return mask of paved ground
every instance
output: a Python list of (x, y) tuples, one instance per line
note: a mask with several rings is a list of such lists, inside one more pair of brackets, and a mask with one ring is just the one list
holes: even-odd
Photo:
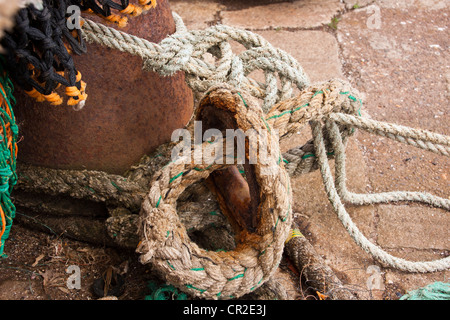
[[(449, 47), (450, 7), (447, 0), (340, 0), (303, 0), (293, 1), (267, 0), (170, 0), (171, 8), (181, 15), (189, 29), (197, 29), (220, 23), (247, 29), (262, 35), (274, 45), (288, 52), (299, 61), (313, 82), (339, 78), (346, 79), (364, 95), (364, 108), (375, 119), (430, 130), (450, 136), (449, 119), (450, 78)], [(320, 174), (316, 172), (293, 179), (295, 218), (304, 234), (346, 286), (356, 290), (360, 299), (396, 299), (406, 292), (436, 281), (448, 281), (449, 271), (424, 274), (406, 273), (383, 267), (354, 243), (333, 212), (324, 191)], [(92, 266), (89, 272), (84, 272), (83, 283), (91, 283), (109, 263), (115, 265), (123, 262), (124, 256), (103, 248), (91, 248), (85, 244), (70, 242), (63, 239), (28, 232), (16, 224), (9, 240), (8, 253), (12, 258), (21, 254), (27, 258), (16, 265), (13, 259), (3, 261), (0, 285), (0, 299), (92, 299), (88, 285), (75, 294), (65, 292), (65, 268), (71, 264)], [(394, 190), (426, 191), (444, 197), (449, 198), (450, 160), (378, 137), (358, 132), (350, 139), (347, 149), (349, 190), (356, 192), (376, 192)], [(362, 232), (373, 242), (396, 256), (411, 260), (435, 260), (450, 254), (449, 220), (447, 211), (414, 204), (397, 204), (360, 207), (347, 206), (348, 211)], [(151, 274), (145, 274), (135, 258), (131, 260), (126, 283), (132, 289), (125, 298), (140, 299)], [(305, 140), (306, 131), (282, 146), (285, 151), (299, 140)]]
[[(364, 94), (364, 107), (373, 118), (449, 135), (450, 62), (448, 51), (450, 44), (448, 36), (450, 7), (446, 0), (382, 1), (348, 0), (251, 1), (221, 1), (217, 0), (191, 1), (171, 0), (172, 9), (182, 16), (188, 28), (196, 29), (219, 23), (247, 29), (262, 35), (274, 45), (288, 52), (300, 62), (313, 83), (335, 77), (347, 79), (356, 88)], [(424, 274), (406, 273), (383, 267), (356, 245), (341, 225), (331, 208), (324, 192), (320, 174), (315, 172), (293, 180), (296, 218), (305, 235), (345, 284), (358, 290), (359, 297), (363, 299), (397, 298), (407, 291), (438, 281), (448, 281), (449, 271)], [(450, 159), (392, 142), (387, 139), (357, 132), (347, 147), (349, 189), (355, 192), (376, 192), (396, 190), (426, 191), (444, 197), (449, 197)], [(350, 214), (363, 233), (372, 241), (394, 255), (410, 260), (435, 260), (449, 255), (450, 241), (448, 232), (450, 221), (446, 211), (415, 204), (392, 204), (363, 207), (347, 207)], [(284, 150), (293, 146), (284, 144)]]

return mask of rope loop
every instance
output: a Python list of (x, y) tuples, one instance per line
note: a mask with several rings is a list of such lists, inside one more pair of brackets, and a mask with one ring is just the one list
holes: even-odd
[[(215, 171), (223, 169), (230, 165), (213, 163), (209, 165), (187, 156), (177, 158), (156, 174), (152, 182), (150, 191), (143, 201), (140, 217), (140, 234), (142, 240), (137, 250), (141, 255), (139, 260), (143, 263), (152, 263), (153, 267), (162, 272), (170, 283), (195, 296), (211, 299), (230, 299), (250, 292), (268, 280), (278, 266), (282, 255), (284, 243), (289, 233), (292, 221), (291, 206), (292, 197), (289, 179), (283, 163), (279, 161), (280, 157), (278, 138), (264, 120), (262, 111), (256, 100), (246, 93), (226, 85), (219, 85), (209, 90), (201, 102), (196, 114), (205, 121), (220, 121), (221, 117), (212, 120), (214, 112), (236, 120), (235, 125), (244, 132), (252, 128), (257, 134), (258, 140), (270, 150), (268, 160), (248, 167), (246, 173), (255, 177), (257, 184), (257, 210), (254, 214), (258, 221), (255, 231), (236, 227), (237, 241), (236, 248), (231, 251), (210, 252), (201, 248), (189, 239), (185, 226), (181, 223), (176, 211), (176, 201), (186, 187), (202, 179), (206, 179)], [(210, 143), (206, 142), (201, 146), (204, 152), (210, 147)], [(222, 147), (226, 142), (219, 140), (212, 142)]]
[[(379, 261), (384, 264), (399, 270), (410, 272), (431, 272), (442, 271), (450, 269), (450, 257), (440, 259), (432, 261), (410, 261), (393, 256), (371, 242), (364, 236), (352, 220), (343, 203), (343, 199), (358, 205), (365, 204), (384, 203), (394, 201), (413, 201), (427, 203), (448, 210), (450, 209), (450, 200), (441, 198), (428, 194), (416, 192), (396, 192), (377, 194), (360, 195), (348, 192), (345, 186), (345, 153), (341, 135), (338, 126), (335, 122), (328, 120), (323, 124), (317, 121), (311, 123), (314, 139), (314, 144), (326, 192), (329, 200), (339, 219), (349, 234), (360, 247)], [(323, 135), (323, 130), (327, 128), (332, 141), (333, 147), (336, 153), (336, 181), (333, 183), (333, 177), (328, 162)]]

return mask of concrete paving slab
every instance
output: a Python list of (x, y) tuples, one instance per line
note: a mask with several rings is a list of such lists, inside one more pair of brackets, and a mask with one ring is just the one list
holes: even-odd
[(448, 9), (448, 1), (444, 0), (393, 0), (395, 1), (389, 0), (379, 0), (374, 3), (384, 8), (398, 9), (402, 10), (406, 10), (409, 8), (416, 8), (422, 10), (437, 10)]
[[(354, 10), (345, 14), (339, 22), (337, 33), (343, 64), (343, 72), (355, 87), (366, 94), (365, 108), (373, 118), (448, 135), (449, 109), (447, 73), (449, 69), (447, 48), (449, 44), (446, 32), (449, 20), (449, 8), (438, 1), (376, 1), (379, 11)], [(448, 172), (450, 172), (450, 162), (448, 158), (365, 133), (360, 133), (358, 140), (364, 156), (370, 192), (404, 190), (428, 192), (446, 198), (449, 194)], [(397, 205), (376, 205), (375, 227), (377, 243), (393, 255), (412, 261), (427, 261), (439, 259), (449, 255), (449, 225), (448, 212), (418, 204), (405, 203)], [(402, 290), (412, 290), (436, 281), (443, 281), (443, 272), (431, 273), (424, 275), (381, 268), (385, 274), (383, 297), (396, 298)], [(378, 24), (373, 22), (378, 19)]]
[(191, 0), (189, 1), (175, 0), (171, 0), (170, 5), (171, 9), (181, 16), (185, 24), (188, 28), (192, 30), (201, 29), (205, 29), (216, 21), (218, 12), (219, 12), (225, 8), (225, 6), (216, 1)]
[(408, 205), (380, 205), (380, 216), (378, 226), (378, 242), (382, 247), (401, 248), (430, 249), (446, 250), (450, 248), (450, 238), (448, 235), (443, 237), (448, 231), (448, 214), (445, 210), (439, 209), (435, 209), (433, 213), (419, 205), (410, 204)]
[[(415, 11), (411, 9), (408, 13), (390, 9), (382, 9), (381, 14), (385, 26), (374, 30), (368, 29), (366, 25), (366, 13), (359, 11), (350, 12), (343, 17), (338, 30), (338, 41), (342, 50), (341, 57), (345, 61), (343, 71), (356, 87), (367, 95), (364, 107), (374, 119), (386, 121), (445, 134), (450, 134), (448, 125), (450, 118), (448, 110), (448, 102), (446, 73), (449, 69), (447, 53), (434, 45), (444, 48), (448, 46), (448, 38), (444, 32), (440, 31), (440, 26), (449, 20), (445, 12), (436, 13)], [(448, 178), (450, 163), (448, 158), (433, 154), (383, 138), (364, 134), (361, 141), (365, 148), (365, 156), (367, 160), (370, 179), (375, 191), (401, 190), (426, 191), (447, 198), (449, 189)], [(414, 169), (414, 175), (409, 174)]]
[(338, 44), (334, 36), (328, 32), (320, 31), (302, 31), (269, 30), (265, 31), (255, 31), (269, 41), (272, 45), (285, 51), (294, 57), (300, 64), (309, 77), (311, 82), (327, 81), (333, 78), (343, 78), (342, 67), (338, 52)]
[(302, 0), (300, 1), (285, 2), (273, 4), (269, 4), (262, 6), (257, 6), (240, 10), (226, 11), (221, 11), (220, 16), (224, 24), (230, 25), (251, 30), (257, 30), (281, 28), (313, 28), (328, 24), (334, 16), (344, 9), (344, 5), (338, 0)]

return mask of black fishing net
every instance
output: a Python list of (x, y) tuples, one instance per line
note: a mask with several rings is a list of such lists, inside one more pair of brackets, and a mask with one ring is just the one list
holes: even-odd
[(139, 0), (139, 4), (135, 5), (126, 0), (115, 1), (109, 0), (42, 0), (43, 8), (37, 8), (32, 4), (20, 10), (15, 17), (15, 25), (13, 29), (6, 32), (0, 42), (7, 62), (7, 69), (11, 78), (31, 96), (40, 101), (47, 101), (54, 105), (62, 104), (63, 100), (55, 90), (61, 86), (65, 86), (65, 93), (69, 98), (66, 104), (74, 106), (88, 98), (85, 92), (86, 84), (81, 80), (81, 76), (74, 63), (71, 54), (81, 55), (86, 52), (86, 45), (81, 36), (80, 26), (68, 23), (72, 13), (69, 7), (74, 6), (82, 11), (94, 13), (121, 26), (126, 24), (126, 17), (112, 12), (128, 15), (136, 15), (155, 6), (155, 0)]

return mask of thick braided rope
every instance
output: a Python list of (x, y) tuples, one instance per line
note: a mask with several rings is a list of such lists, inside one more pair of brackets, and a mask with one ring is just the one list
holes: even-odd
[[(329, 81), (312, 85), (305, 89), (297, 96), (283, 101), (274, 106), (266, 115), (266, 120), (277, 131), (281, 141), (298, 132), (312, 120), (320, 120), (337, 112), (341, 112), (353, 114), (360, 114), (362, 103), (360, 99), (355, 97), (361, 95), (346, 82), (338, 79), (333, 79)], [(293, 148), (282, 154), (288, 172), (292, 176), (310, 172), (316, 170), (318, 166), (317, 160), (314, 154), (313, 140), (309, 140), (305, 145)], [(342, 127), (344, 140), (353, 133), (352, 129)], [(335, 156), (331, 149), (327, 153), (329, 157)]]
[[(204, 30), (188, 31), (177, 13), (172, 13), (177, 27), (176, 32), (163, 40), (158, 44), (153, 43), (86, 19), (82, 31), (86, 42), (95, 43), (124, 52), (139, 56), (144, 60), (144, 69), (157, 72), (163, 75), (172, 75), (177, 72), (184, 71), (186, 76), (186, 81), (193, 91), (200, 95), (214, 85), (220, 83), (227, 83), (247, 91), (256, 97), (264, 99), (263, 109), (267, 110), (276, 103), (291, 96), (293, 84), (302, 91), (310, 82), (298, 62), (291, 56), (282, 50), (275, 48), (262, 37), (252, 32), (223, 25), (217, 25)], [(260, 68), (266, 74), (267, 85), (262, 85), (247, 77), (248, 73)], [(248, 49), (242, 53), (237, 55), (232, 54), (230, 40), (238, 41)], [(202, 56), (209, 51), (218, 58), (217, 66), (206, 61)], [(280, 78), (283, 85), (280, 91), (277, 86), (276, 75)]]
[(432, 152), (441, 155), (450, 156), (450, 137), (424, 130), (416, 129), (404, 126), (378, 121), (371, 119), (339, 113), (335, 113), (329, 117), (335, 122), (355, 127), (366, 131), (375, 134), (382, 136)]
[[(153, 267), (165, 275), (166, 281), (195, 296), (210, 299), (228, 299), (238, 297), (250, 292), (268, 280), (278, 266), (282, 255), (284, 244), (290, 230), (292, 221), (291, 208), (292, 197), (288, 175), (280, 158), (278, 138), (264, 120), (262, 110), (254, 98), (244, 92), (223, 85), (209, 90), (202, 103), (230, 112), (236, 120), (237, 125), (242, 131), (253, 130), (257, 133), (258, 141), (249, 142), (251, 148), (257, 148), (258, 144), (267, 147), (269, 154), (265, 161), (259, 161), (253, 168), (259, 188), (261, 202), (258, 206), (259, 223), (255, 232), (250, 233), (246, 230), (239, 230), (238, 243), (233, 251), (212, 252), (201, 248), (189, 239), (186, 228), (181, 222), (176, 211), (176, 203), (179, 196), (189, 185), (208, 177), (211, 172), (224, 168), (224, 164), (194, 164), (201, 162), (186, 156), (181, 157), (170, 163), (155, 175), (149, 194), (144, 200), (141, 212), (140, 234), (142, 240), (137, 250), (141, 253), (140, 259), (141, 263), (152, 263)], [(206, 150), (211, 145), (205, 141), (202, 147)], [(219, 143), (223, 146), (223, 140), (213, 143)]]
[[(326, 192), (331, 203), (340, 220), (350, 235), (357, 244), (376, 259), (392, 267), (403, 271), (414, 272), (431, 272), (447, 270), (450, 268), (450, 257), (432, 261), (419, 261), (415, 262), (392, 256), (388, 253), (368, 240), (359, 230), (352, 220), (347, 212), (336, 187), (333, 181), (333, 177), (329, 166), (323, 139), (323, 132), (324, 125), (319, 122), (313, 121), (312, 125), (315, 147)], [(336, 179), (341, 187), (341, 193), (346, 191), (342, 188), (345, 179), (344, 168), (345, 163), (343, 160), (343, 147), (340, 141), (341, 139), (336, 123), (330, 122), (326, 124), (332, 128), (331, 134), (336, 150), (340, 156), (336, 155), (336, 166), (339, 167)], [(364, 203), (372, 203), (405, 200), (423, 201), (435, 205), (439, 206), (439, 203), (433, 200), (424, 200), (425, 195), (418, 197), (409, 197), (409, 195), (399, 193), (397, 197), (378, 195), (379, 199), (374, 202), (372, 197), (368, 197), (368, 201)], [(448, 211), (449, 201), (447, 200), (445, 207)], [(353, 198), (349, 196), (345, 198)]]
[[(401, 191), (387, 192), (372, 194), (356, 194), (348, 191), (345, 183), (346, 179), (345, 168), (345, 147), (340, 138), (341, 134), (339, 129), (336, 124), (335, 118), (342, 123), (355, 123), (357, 119), (351, 116), (349, 117), (350, 121), (346, 121), (348, 115), (338, 114), (332, 114), (329, 118), (334, 120), (326, 122), (327, 130), (332, 138), (332, 144), (335, 151), (336, 175), (335, 181), (337, 190), (341, 198), (345, 201), (358, 205), (362, 205), (379, 203), (397, 201), (413, 201), (425, 203), (442, 209), (450, 210), (450, 200), (435, 196), (425, 192), (411, 192)], [(411, 136), (433, 137), (432, 142), (428, 141), (422, 144), (411, 144), (418, 147), (433, 152), (440, 149), (444, 150), (450, 143), (450, 138), (440, 135), (422, 130), (407, 128), (408, 133), (400, 132), (403, 134), (402, 139), (396, 139), (400, 133), (393, 135), (387, 135), (393, 139), (408, 144)], [(384, 123), (383, 127), (390, 127), (390, 124)], [(380, 133), (378, 135), (387, 136), (385, 133)], [(438, 153), (440, 154), (448, 156), (448, 153)], [(394, 125), (394, 127), (397, 131), (398, 126)], [(362, 119), (364, 123), (367, 119)]]
[(105, 172), (88, 170), (62, 170), (33, 166), (21, 163), (17, 167), (19, 178), (17, 188), (26, 191), (36, 191), (52, 195), (64, 194), (77, 199), (87, 199), (98, 202), (106, 202), (111, 205), (123, 206), (133, 211), (139, 210), (148, 185), (138, 180), (134, 181), (126, 179), (125, 176), (109, 174)]

